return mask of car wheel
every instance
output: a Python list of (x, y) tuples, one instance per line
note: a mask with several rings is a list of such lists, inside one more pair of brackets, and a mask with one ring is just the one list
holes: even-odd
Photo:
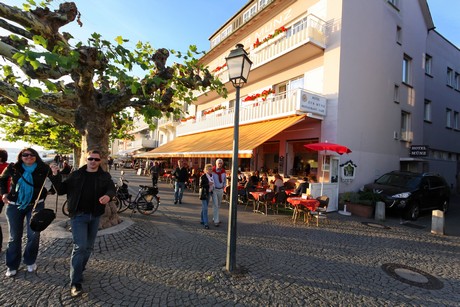
[(441, 210), (445, 213), (447, 213), (449, 206), (449, 202), (446, 198), (446, 200), (444, 200), (441, 206), (440, 210)]
[(412, 204), (409, 209), (406, 213), (406, 219), (415, 220), (419, 217), (420, 212), (420, 208), (418, 204)]

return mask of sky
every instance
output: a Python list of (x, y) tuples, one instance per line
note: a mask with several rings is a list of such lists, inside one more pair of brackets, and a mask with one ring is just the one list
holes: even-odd
[[(134, 45), (139, 41), (148, 42), (156, 49), (161, 48), (174, 49), (180, 51), (186, 51), (189, 45), (196, 45), (199, 51), (206, 51), (210, 48), (209, 37), (246, 4), (249, 0), (156, 0), (74, 0), (81, 14), (81, 20), (84, 26), (80, 28), (75, 21), (61, 29), (70, 33), (79, 41), (85, 43), (90, 34), (96, 32), (101, 34), (104, 39), (114, 41), (114, 37), (121, 36), (130, 40), (125, 46), (130, 49), (134, 49)], [(460, 47), (460, 19), (457, 14), (460, 10), (460, 0), (428, 0), (430, 11), (437, 31), (456, 46)], [(0, 0), (5, 3), (21, 7), (25, 0)], [(55, 0), (51, 5), (51, 9), (56, 9), (63, 0)], [(0, 146), (5, 146), (5, 142), (0, 142)]]

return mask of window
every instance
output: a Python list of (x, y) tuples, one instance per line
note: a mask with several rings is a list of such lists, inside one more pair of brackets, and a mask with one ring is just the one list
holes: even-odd
[(426, 54), (425, 57), (425, 74), (431, 75), (432, 71), (432, 57), (430, 55)]
[(460, 90), (460, 74), (456, 72), (455, 75), (454, 87), (456, 90)]
[(398, 9), (399, 9), (399, 0), (388, 0), (388, 4), (389, 3), (394, 7)]
[(295, 22), (287, 31), (286, 36), (289, 37), (307, 28), (307, 17), (305, 17), (299, 21)]
[(400, 46), (402, 43), (402, 28), (399, 26), (397, 26), (396, 33), (396, 41)]
[(424, 105), (424, 121), (425, 121), (431, 122), (431, 116), (432, 118), (431, 111), (432, 105), (430, 100), (425, 100)]
[(400, 133), (401, 137), (401, 140), (406, 141), (410, 141), (410, 113), (403, 111), (402, 110), (401, 117), (401, 129)]
[(394, 102), (399, 103), (400, 99), (399, 101), (400, 98), (398, 97), (400, 96), (399, 91), (399, 85), (395, 84), (394, 89)]
[(225, 28), (222, 32), (220, 36), (221, 36), (221, 40), (223, 40), (228, 36), (231, 34), (232, 30), (232, 25), (228, 26), (226, 29)]
[(243, 23), (248, 21), (251, 17), (255, 15), (257, 11), (257, 5), (254, 5), (246, 11), (243, 15)]
[(259, 0), (259, 9), (260, 9), (267, 5), (268, 4), (268, 0)]
[(452, 128), (451, 115), (452, 117), (452, 110), (448, 108), (446, 110), (446, 127), (448, 128)]
[(454, 79), (454, 74), (452, 69), (448, 67), (447, 70), (447, 85), (451, 87), (453, 87)]
[(453, 126), (453, 128), (457, 130), (460, 129), (459, 122), (459, 112), (455, 111), (454, 110)]
[(411, 84), (411, 63), (412, 59), (407, 55), (404, 55), (402, 69), (402, 82), (406, 84)]

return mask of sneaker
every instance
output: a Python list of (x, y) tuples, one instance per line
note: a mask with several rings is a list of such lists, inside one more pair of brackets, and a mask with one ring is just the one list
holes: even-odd
[(8, 268), (6, 272), (5, 276), (10, 277), (12, 277), (16, 275), (17, 274), (17, 270), (13, 270)]
[(37, 265), (35, 263), (31, 265), (27, 265), (27, 271), (29, 272), (33, 272), (37, 269)]
[(183, 201), (179, 200), (179, 204), (182, 204), (182, 202)]
[(207, 225), (204, 226), (205, 229), (209, 229), (209, 226)]
[(70, 291), (71, 297), (75, 297), (79, 296), (83, 293), (82, 289), (82, 285), (78, 283), (71, 285), (71, 289)]
[(214, 225), (215, 227), (219, 227), (219, 223), (215, 223)]
[(175, 199), (174, 204), (177, 204), (178, 201), (176, 200)]

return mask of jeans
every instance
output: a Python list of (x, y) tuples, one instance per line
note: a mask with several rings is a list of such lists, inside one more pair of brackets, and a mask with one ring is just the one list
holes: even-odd
[(153, 174), (151, 175), (152, 181), (152, 186), (155, 186), (153, 187), (157, 186), (159, 176), (157, 175), (159, 174)]
[(175, 184), (175, 190), (174, 197), (175, 201), (181, 201), (182, 199), (185, 188), (185, 182), (180, 182), (176, 181)]
[(206, 227), (208, 224), (208, 208), (209, 202), (211, 198), (211, 195), (210, 195), (206, 198), (208, 199), (201, 200), (202, 204), (201, 217), (201, 221)]
[(223, 197), (223, 189), (214, 189), (213, 192), (212, 196), (213, 206), (213, 220), (215, 224), (218, 224), (220, 222), (219, 213), (219, 209), (221, 205)]
[[(27, 241), (25, 247), (23, 257), (24, 264), (31, 265), (35, 263), (37, 258), (39, 246), (40, 234), (39, 232), (34, 232), (30, 227), (30, 220), (31, 218), (33, 205), (29, 205), (25, 210), (19, 210), (17, 205), (10, 204), (12, 205), (6, 205), (6, 214), (9, 230), (9, 239), (6, 252), (6, 264), (9, 269), (13, 270), (17, 270), (21, 262), (22, 245), (22, 241), (24, 226), (24, 219), (26, 218)], [(36, 212), (44, 208), (44, 203), (42, 202), (36, 205)]]
[(70, 219), (70, 224), (71, 222), (72, 234), (74, 243), (71, 258), (71, 264), (70, 275), (71, 285), (82, 282), (83, 272), (85, 268), (93, 249), (99, 226), (100, 216), (95, 216), (89, 213), (79, 213)]

